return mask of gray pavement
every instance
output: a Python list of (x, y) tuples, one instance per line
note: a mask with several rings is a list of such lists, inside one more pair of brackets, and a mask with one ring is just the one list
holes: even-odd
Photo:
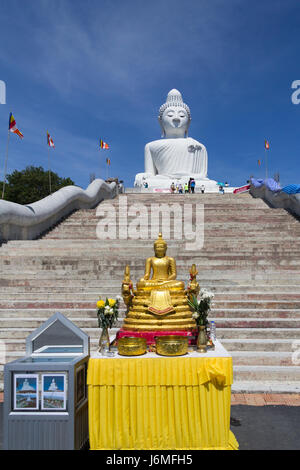
[[(231, 429), (235, 435), (239, 443), (240, 450), (300, 450), (300, 407), (276, 406), (254, 406), (236, 405), (231, 408)], [(2, 449), (3, 441), (3, 403), (0, 403), (0, 449)]]
[[(231, 407), (231, 429), (239, 443), (240, 450), (300, 450), (300, 407), (294, 406), (254, 406), (236, 405)], [(239, 425), (233, 425), (234, 423)]]

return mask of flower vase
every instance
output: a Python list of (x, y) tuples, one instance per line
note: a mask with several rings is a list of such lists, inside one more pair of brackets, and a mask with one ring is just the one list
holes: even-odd
[(206, 327), (204, 326), (198, 326), (197, 348), (197, 351), (203, 353), (205, 353), (207, 349), (207, 342)]
[(110, 342), (108, 328), (103, 328), (101, 334), (99, 341), (99, 345), (98, 352), (101, 354), (108, 350), (109, 352), (110, 348)]

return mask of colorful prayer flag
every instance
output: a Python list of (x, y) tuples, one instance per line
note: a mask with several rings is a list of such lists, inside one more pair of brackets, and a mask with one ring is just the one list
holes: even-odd
[(23, 135), (16, 126), (16, 122), (14, 117), (13, 117), (12, 113), (10, 113), (9, 120), (9, 131), (16, 134), (22, 139), (23, 137)]
[(270, 147), (270, 145), (268, 141), (266, 139), (265, 141), (265, 149), (267, 149), (267, 151)]
[(109, 145), (106, 143), (101, 139), (100, 140), (100, 148), (105, 149), (109, 149)]
[(261, 160), (258, 160), (258, 164), (260, 167), (261, 163)]
[(108, 157), (106, 160), (107, 165), (111, 166), (110, 165), (111, 161), (110, 160)]
[(56, 148), (55, 147), (53, 140), (50, 135), (48, 131), (47, 132), (47, 143), (49, 146), (50, 147)]

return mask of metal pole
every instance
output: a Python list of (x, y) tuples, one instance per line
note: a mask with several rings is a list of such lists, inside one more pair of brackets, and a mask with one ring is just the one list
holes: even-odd
[(6, 150), (6, 154), (4, 170), (4, 176), (2, 192), (2, 199), (4, 199), (5, 189), (6, 176), (7, 170), (8, 151), (10, 136), (10, 131), (8, 130), (7, 146)]
[(51, 177), (50, 162), (50, 147), (48, 143), (48, 170), (49, 178), (49, 182), (50, 196), (51, 194)]
[(266, 166), (266, 180), (268, 177), (268, 152), (266, 148), (265, 149), (265, 159), (266, 163), (265, 168)]

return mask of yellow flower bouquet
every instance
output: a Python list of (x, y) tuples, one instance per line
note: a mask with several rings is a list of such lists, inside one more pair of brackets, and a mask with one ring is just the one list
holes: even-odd
[(116, 321), (118, 317), (119, 304), (119, 300), (112, 299), (107, 297), (105, 301), (101, 299), (97, 301), (97, 308), (98, 326), (103, 329), (112, 328)]
[(100, 299), (97, 302), (97, 312), (98, 324), (99, 328), (102, 328), (102, 331), (99, 342), (99, 347), (98, 352), (105, 354), (105, 350), (110, 350), (110, 342), (109, 338), (108, 329), (114, 325), (117, 320), (118, 316), (119, 302), (119, 298), (116, 299), (106, 298), (106, 300)]

